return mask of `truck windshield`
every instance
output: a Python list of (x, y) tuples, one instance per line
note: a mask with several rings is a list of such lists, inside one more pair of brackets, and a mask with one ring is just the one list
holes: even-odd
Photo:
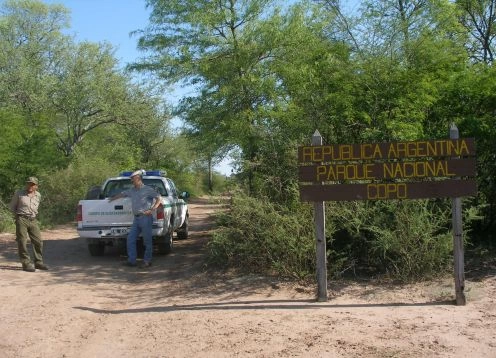
[[(107, 183), (103, 191), (103, 197), (111, 197), (123, 191), (131, 188), (132, 184), (130, 180), (126, 179), (122, 179), (118, 180), (112, 180)], [(143, 178), (144, 184), (152, 187), (163, 196), (168, 196), (167, 192), (163, 183), (161, 179), (153, 179)]]

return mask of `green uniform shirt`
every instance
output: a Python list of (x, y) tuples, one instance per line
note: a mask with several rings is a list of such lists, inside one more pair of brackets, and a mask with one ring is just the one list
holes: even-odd
[(34, 218), (38, 215), (38, 209), (41, 199), (41, 195), (37, 190), (33, 196), (29, 196), (27, 190), (23, 189), (25, 190), (20, 190), (15, 193), (10, 203), (10, 209), (14, 214)]

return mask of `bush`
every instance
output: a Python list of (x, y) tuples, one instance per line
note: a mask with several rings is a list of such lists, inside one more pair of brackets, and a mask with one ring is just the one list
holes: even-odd
[(42, 201), (40, 205), (40, 219), (47, 225), (62, 224), (75, 221), (77, 205), (79, 200), (84, 199), (86, 193), (90, 187), (97, 185), (101, 185), (107, 177), (118, 175), (120, 168), (110, 166), (106, 161), (95, 160), (91, 162), (73, 164), (64, 169), (49, 173), (42, 173), (40, 176), (40, 191), (42, 194)]
[[(404, 281), (415, 280), (437, 275), (446, 272), (452, 260), (452, 235), (450, 231), (449, 224), (451, 217), (448, 202), (438, 202), (426, 200), (407, 200), (403, 201), (355, 202), (341, 203), (341, 215), (331, 217), (339, 231), (344, 237), (337, 237), (333, 247), (339, 252), (346, 251), (349, 257), (353, 257), (356, 266), (361, 269), (365, 268), (368, 272), (372, 271), (379, 274), (385, 274), (392, 278)], [(345, 239), (348, 244), (343, 246)]]
[(250, 273), (265, 273), (302, 278), (314, 273), (315, 261), (315, 246), (313, 236), (313, 223), (309, 206), (301, 206), (299, 211), (293, 212), (286, 211), (263, 199), (257, 199), (235, 194), (232, 200), (232, 205), (229, 211), (220, 214), (218, 218), (219, 229), (213, 235), (212, 239), (208, 244), (208, 264), (237, 268)]
[(15, 226), (12, 214), (8, 206), (8, 203), (4, 203), (0, 198), (0, 232), (11, 232), (15, 231)]
[[(452, 235), (450, 231), (450, 201), (418, 200), (386, 201), (327, 202), (326, 208), (327, 270), (331, 276), (342, 276), (346, 271), (366, 275), (385, 275), (391, 279), (406, 281), (423, 279), (446, 273), (452, 261)], [(236, 193), (233, 197), (231, 209), (217, 216), (219, 227), (208, 244), (208, 264), (240, 269), (248, 273), (266, 273), (301, 278), (315, 274), (315, 237), (312, 205), (301, 204), (293, 211), (260, 198), (252, 198)]]

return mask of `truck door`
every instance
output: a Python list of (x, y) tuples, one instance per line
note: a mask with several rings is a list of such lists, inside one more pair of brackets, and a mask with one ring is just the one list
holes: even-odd
[(180, 201), (181, 201), (178, 196), (177, 190), (172, 180), (168, 179), (167, 178), (167, 183), (170, 190), (170, 193), (172, 197), (172, 204), (174, 208), (175, 217), (174, 226), (175, 229), (179, 227), (181, 223), (182, 219), (183, 211), (183, 205), (181, 205)]
[(175, 204), (176, 198), (175, 200), (174, 194), (170, 187), (169, 183), (167, 180), (163, 180), (163, 183), (165, 187), (166, 191), (166, 195), (164, 196), (165, 200), (169, 205), (170, 207), (169, 209), (174, 218), (174, 223), (173, 221), (172, 225), (175, 226), (177, 216)]

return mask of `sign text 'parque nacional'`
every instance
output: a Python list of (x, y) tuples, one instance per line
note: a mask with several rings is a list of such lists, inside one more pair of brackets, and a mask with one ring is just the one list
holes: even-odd
[(429, 140), (383, 143), (359, 144), (345, 144), (302, 146), (298, 148), (300, 196), (303, 201), (317, 201), (409, 199), (444, 197), (458, 197), (476, 194), (475, 172), (476, 174), (475, 147), (473, 138), (462, 139)]

